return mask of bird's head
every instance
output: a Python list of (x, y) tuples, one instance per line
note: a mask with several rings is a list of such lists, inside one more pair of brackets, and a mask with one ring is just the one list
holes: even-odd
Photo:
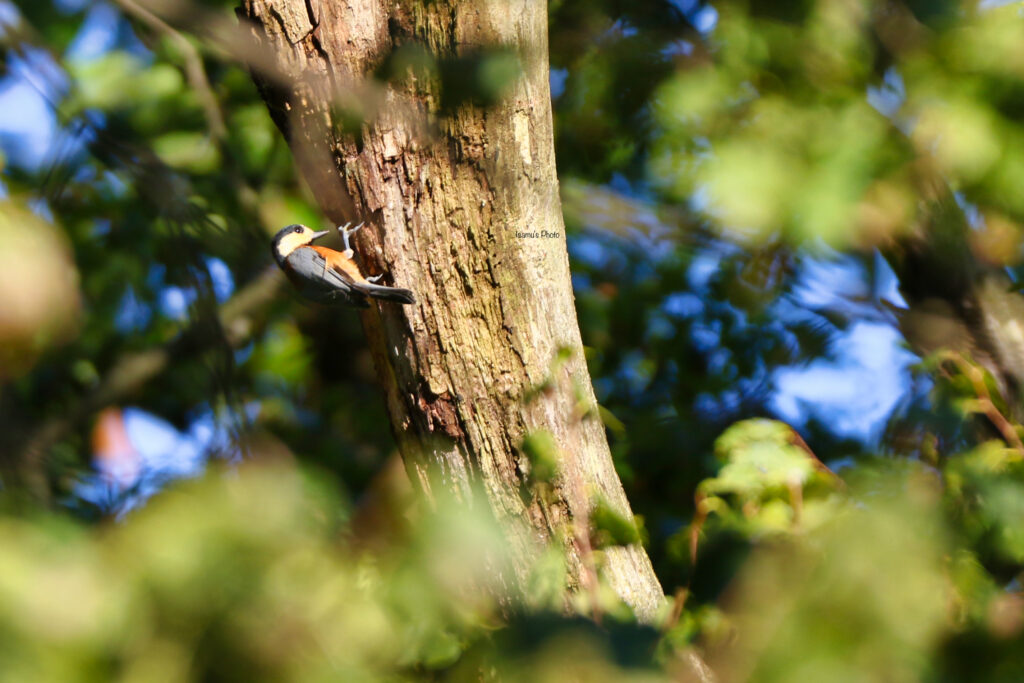
[(304, 225), (294, 224), (281, 229), (274, 237), (272, 241), (272, 248), (275, 259), (281, 264), (295, 249), (309, 244), (313, 241), (327, 234), (330, 231), (314, 231)]

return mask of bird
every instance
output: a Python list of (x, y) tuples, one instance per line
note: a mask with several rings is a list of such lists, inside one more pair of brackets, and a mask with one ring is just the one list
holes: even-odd
[(360, 308), (369, 308), (368, 298), (405, 304), (415, 304), (415, 297), (410, 290), (375, 284), (383, 276), (364, 277), (353, 258), (354, 254), (350, 244), (351, 235), (364, 226), (363, 222), (349, 230), (350, 222), (337, 228), (343, 239), (345, 250), (340, 252), (326, 247), (313, 245), (313, 241), (328, 234), (329, 230), (315, 231), (301, 224), (292, 224), (281, 229), (272, 239), (272, 250), (275, 260), (299, 292), (306, 298), (322, 304), (334, 304)]

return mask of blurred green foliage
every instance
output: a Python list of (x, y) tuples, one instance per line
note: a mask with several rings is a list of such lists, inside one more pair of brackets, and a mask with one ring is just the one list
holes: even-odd
[[(243, 64), (197, 26), (227, 16), (228, 3), (176, 4), (165, 30), (104, 4), (21, 3), (1, 16), (4, 79), (31, 81), (57, 117), (49, 154), (35, 160), (11, 137), (0, 139), (0, 439), (5, 483), (0, 524), (0, 667), (11, 680), (632, 680), (693, 679), (695, 646), (723, 681), (1011, 681), (1024, 679), (1024, 521), (1019, 369), (968, 339), (981, 318), (988, 337), (1019, 328), (1024, 162), (1024, 48), (1020, 8), (943, 0), (674, 1), (561, 0), (550, 4), (550, 50), (557, 151), (581, 330), (615, 461), (638, 519), (625, 519), (597, 500), (589, 528), (596, 584), (566, 598), (563, 549), (547, 548), (517, 594), (505, 578), (507, 543), (491, 520), (445, 507), (431, 514), (409, 501), (385, 464), (394, 447), (355, 314), (322, 311), (264, 284), (268, 236), (285, 223), (322, 223)], [(775, 420), (778, 371), (842, 359), (836, 342), (861, 323), (894, 324), (921, 355), (935, 353), (919, 366), (885, 425), (858, 441), (820, 412), (794, 429)], [(382, 61), (379, 79), (438, 78), (445, 109), (493, 102), (519, 71), (519, 61), (500, 49), (450, 60), (408, 43)], [(180, 469), (138, 476), (140, 440), (117, 416), (131, 408), (158, 417), (182, 434), (214, 432), (198, 441), (204, 455), (246, 459), (163, 491)], [(669, 600), (656, 624), (640, 627), (602, 582), (602, 554), (639, 539), (646, 543)], [(547, 432), (536, 431), (520, 444), (538, 489), (557, 481), (558, 455)], [(883, 256), (910, 307), (894, 313), (879, 299)], [(854, 272), (858, 287), (822, 294), (815, 270)], [(342, 102), (347, 129), (361, 126), (361, 109)], [(958, 297), (979, 283), (991, 307)]]
[[(793, 488), (765, 485), (753, 506), (746, 477), (739, 496), (722, 498), (702, 536), (731, 534), (751, 546), (717, 605), (689, 608), (653, 627), (636, 624), (620, 606), (605, 602), (602, 625), (567, 615), (555, 602), (537, 603), (543, 584), (559, 595), (565, 572), (559, 563), (539, 562), (526, 592), (520, 594), (506, 578), (513, 565), (503, 530), (482, 512), (468, 515), (461, 502), (439, 500), (434, 510), (407, 500), (401, 520), (388, 534), (366, 535), (365, 513), (337, 497), (335, 480), (324, 472), (298, 469), (292, 461), (261, 457), (230, 471), (214, 467), (200, 480), (170, 488), (127, 520), (90, 527), (50, 513), (0, 520), (0, 536), (8, 549), (0, 563), (0, 666), (19, 680), (667, 680), (693, 674), (686, 664), (687, 643), (702, 634), (709, 663), (723, 680), (1009, 680), (1024, 664), (1011, 646), (1024, 636), (1024, 599), (1001, 587), (978, 552), (986, 547), (1005, 562), (1020, 562), (1021, 455), (990, 443), (951, 459), (944, 472), (912, 461), (888, 460), (865, 464), (827, 494), (810, 476), (797, 476), (806, 521), (813, 500), (822, 504), (813, 522), (778, 523), (777, 506), (794, 507)], [(725, 472), (732, 462), (797, 460), (779, 437), (784, 425), (751, 420), (733, 427), (717, 441)], [(958, 653), (988, 646), (1003, 655), (985, 661), (962, 661)], [(595, 602), (576, 601), (576, 609), (597, 610)]]

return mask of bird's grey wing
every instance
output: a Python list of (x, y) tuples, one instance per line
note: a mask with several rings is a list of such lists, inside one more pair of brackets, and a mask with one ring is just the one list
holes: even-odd
[(353, 286), (352, 282), (332, 268), (328, 268), (326, 260), (314, 249), (301, 247), (292, 251), (285, 260), (287, 267), (304, 295), (321, 303), (335, 303), (363, 307), (368, 307), (365, 295)]

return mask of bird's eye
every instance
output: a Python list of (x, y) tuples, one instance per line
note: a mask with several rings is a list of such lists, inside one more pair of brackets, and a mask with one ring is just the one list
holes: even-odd
[(295, 233), (301, 233), (303, 232), (303, 228), (300, 226), (296, 226), (294, 230)]

